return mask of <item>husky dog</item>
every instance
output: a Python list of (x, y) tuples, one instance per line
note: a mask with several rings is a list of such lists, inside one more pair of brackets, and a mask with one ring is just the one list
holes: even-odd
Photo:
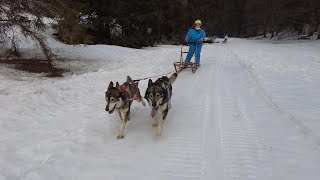
[(120, 130), (117, 139), (121, 139), (124, 138), (124, 131), (126, 124), (130, 117), (130, 110), (133, 100), (135, 100), (142, 103), (144, 107), (146, 104), (140, 94), (140, 91), (138, 87), (138, 82), (134, 82), (128, 75), (127, 80), (127, 81), (120, 86), (118, 82), (116, 82), (116, 86), (114, 88), (114, 85), (112, 81), (111, 81), (105, 94), (105, 98), (107, 103), (105, 110), (109, 112), (109, 114), (112, 114), (116, 109), (116, 114), (120, 120), (121, 124)]
[[(148, 86), (146, 90), (145, 97), (144, 97), (152, 108), (151, 113), (151, 117), (153, 118), (153, 122), (152, 127), (157, 127), (156, 135), (161, 136), (164, 123), (167, 116), (168, 112), (171, 107), (172, 87), (172, 83), (176, 80), (177, 76), (177, 73), (174, 73), (169, 79), (166, 75), (158, 79), (154, 82), (150, 79), (149, 78)], [(159, 117), (157, 119), (157, 113), (159, 113)], [(159, 118), (159, 123), (158, 121)]]

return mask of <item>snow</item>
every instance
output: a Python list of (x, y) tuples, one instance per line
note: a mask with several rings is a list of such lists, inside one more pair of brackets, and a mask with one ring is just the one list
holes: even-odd
[[(260, 49), (254, 49), (255, 53), (250, 53), (257, 44), (256, 42), (248, 42), (245, 47), (241, 46), (242, 42), (240, 41), (235, 41), (230, 45), (232, 50), (236, 55), (240, 61), (240, 62), (255, 78), (264, 90), (270, 100), (287, 115), (299, 124), (310, 133), (320, 137), (320, 133), (316, 130), (320, 129), (320, 125), (317, 121), (320, 116), (319, 106), (320, 102), (319, 84), (320, 80), (320, 73), (319, 69), (320, 65), (320, 43), (318, 42), (302, 44), (283, 44), (271, 45), (267, 43), (258, 45), (262, 48)], [(317, 143), (320, 145), (319, 138)]]
[[(77, 46), (64, 45), (48, 35), (48, 40), (55, 54), (72, 60), (66, 62), (80, 70), (76, 73), (67, 72), (64, 78), (42, 78), (2, 67), (0, 75), (0, 165), (0, 179), (106, 179), (110, 180), (135, 179), (157, 180), (214, 179), (265, 179), (316, 180), (320, 175), (320, 128), (319, 116), (320, 98), (319, 90), (320, 82), (319, 70), (320, 66), (319, 41), (312, 42), (276, 44), (268, 42), (228, 38), (228, 44), (216, 43), (203, 46), (201, 68), (194, 74), (188, 70), (181, 72), (173, 86), (172, 108), (170, 111), (161, 137), (157, 137), (151, 125), (150, 108), (144, 107), (139, 103), (133, 103), (132, 117), (127, 126), (124, 140), (115, 139), (120, 126), (114, 114), (110, 115), (104, 110), (105, 106), (104, 94), (110, 81), (123, 82), (128, 74), (134, 79), (172, 73), (173, 69), (172, 63), (179, 60), (180, 46), (161, 46), (139, 50), (107, 45)], [(26, 54), (33, 55), (36, 51), (30, 42), (22, 47)], [(147, 86), (147, 81), (140, 81), (139, 87), (143, 95)]]

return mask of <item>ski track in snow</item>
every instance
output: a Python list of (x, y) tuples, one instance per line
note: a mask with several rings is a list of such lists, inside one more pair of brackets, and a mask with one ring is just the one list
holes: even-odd
[[(202, 65), (194, 75), (189, 69), (181, 72), (173, 85), (172, 109), (170, 109), (161, 138), (155, 135), (155, 129), (151, 127), (150, 108), (134, 102), (132, 109), (132, 117), (127, 125), (124, 139), (117, 141), (116, 136), (120, 125), (114, 114), (110, 115), (104, 111), (104, 93), (110, 80), (122, 82), (129, 75), (135, 78), (167, 73), (173, 70), (172, 62), (179, 60), (179, 46), (164, 46), (139, 50), (108, 46), (112, 50), (106, 51), (105, 46), (97, 46), (100, 53), (96, 59), (102, 64), (96, 71), (80, 75), (76, 75), (57, 80), (35, 80), (31, 78), (18, 78), (14, 79), (0, 76), (4, 83), (0, 87), (0, 119), (0, 179), (67, 179), (97, 179), (120, 180), (124, 179), (155, 180), (247, 180), (251, 179), (264, 180), (281, 180), (285, 179), (296, 180), (305, 179), (316, 180), (320, 175), (320, 152), (317, 134), (306, 126), (299, 126), (297, 117), (293, 122), (289, 115), (279, 110), (273, 96), (268, 93), (255, 75), (249, 69), (251, 64), (238, 57), (250, 57), (249, 52), (234, 45), (230, 39), (230, 44), (219, 44), (205, 45), (202, 54)], [(81, 50), (84, 54), (96, 50), (94, 45), (86, 48), (55, 48), (56, 52), (70, 54), (75, 58), (81, 57)], [(143, 96), (147, 85), (147, 81), (140, 81), (140, 89)], [(106, 57), (113, 61), (104, 63)], [(236, 40), (245, 43), (245, 40)], [(259, 42), (253, 45), (259, 46)], [(89, 53), (84, 57), (90, 57)]]

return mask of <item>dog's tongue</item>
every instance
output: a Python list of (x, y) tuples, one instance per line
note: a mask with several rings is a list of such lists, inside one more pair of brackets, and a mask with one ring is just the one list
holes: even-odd
[(151, 113), (151, 117), (154, 118), (156, 116), (157, 110), (155, 107), (153, 107)]

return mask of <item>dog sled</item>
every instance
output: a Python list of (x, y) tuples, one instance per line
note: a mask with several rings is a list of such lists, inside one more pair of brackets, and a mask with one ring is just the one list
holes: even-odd
[[(184, 49), (184, 45), (181, 46), (180, 56), (180, 60), (179, 62), (175, 62), (173, 63), (176, 73), (180, 73), (182, 70), (187, 69), (191, 69), (194, 74), (198, 67), (196, 64), (197, 52), (197, 45), (196, 48), (194, 56), (195, 58), (194, 57), (194, 62), (185, 63), (184, 60), (184, 54), (188, 54), (190, 52), (185, 50)], [(187, 47), (189, 46), (188, 44)]]

